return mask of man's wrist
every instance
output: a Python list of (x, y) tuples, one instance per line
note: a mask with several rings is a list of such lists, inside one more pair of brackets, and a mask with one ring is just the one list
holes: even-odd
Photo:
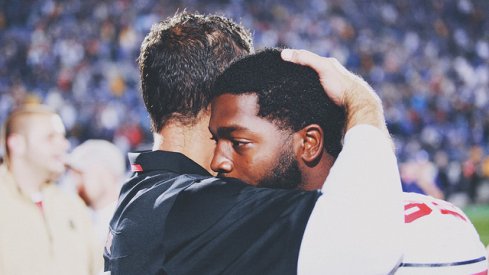
[(362, 79), (360, 79), (361, 81), (349, 91), (345, 93), (345, 97), (344, 99), (347, 116), (346, 127), (345, 132), (358, 125), (370, 125), (377, 128), (383, 132), (386, 138), (390, 139), (391, 146), (394, 150), (394, 144), (387, 128), (381, 100), (371, 87)]
[(358, 124), (368, 124), (381, 129), (385, 128), (385, 121), (383, 113), (382, 104), (380, 98), (375, 93), (372, 88), (365, 83), (359, 83), (350, 90), (345, 93), (345, 106), (347, 114), (346, 130), (347, 130)]

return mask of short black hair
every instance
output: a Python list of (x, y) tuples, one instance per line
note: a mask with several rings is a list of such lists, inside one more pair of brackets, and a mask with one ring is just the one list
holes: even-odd
[(213, 88), (213, 92), (216, 97), (223, 94), (257, 94), (259, 110), (257, 115), (267, 119), (282, 129), (296, 132), (310, 124), (318, 124), (324, 131), (325, 150), (336, 159), (342, 148), (342, 138), (346, 120), (344, 108), (338, 106), (326, 95), (316, 72), (310, 68), (281, 60), (280, 49), (266, 49), (256, 54), (248, 56), (234, 63), (219, 76)]
[(146, 107), (151, 119), (153, 131), (159, 132), (170, 119), (175, 119), (186, 125), (191, 125), (195, 122), (200, 111), (204, 109), (209, 105), (211, 96), (210, 90), (215, 79), (229, 64), (238, 58), (253, 52), (251, 34), (247, 29), (227, 18), (216, 15), (203, 15), (184, 11), (153, 25), (149, 33), (142, 42), (140, 54), (138, 59), (140, 71), (142, 95)]

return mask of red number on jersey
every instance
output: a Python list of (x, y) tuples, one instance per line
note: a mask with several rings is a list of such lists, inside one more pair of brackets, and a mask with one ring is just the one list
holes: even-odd
[(441, 205), (434, 201), (429, 204), (424, 202), (411, 202), (406, 203), (404, 207), (405, 211), (405, 223), (410, 223), (424, 216), (430, 215), (434, 210), (443, 215), (451, 215), (467, 222), (467, 219), (463, 213), (459, 213), (458, 209), (452, 205), (448, 203)]
[(409, 223), (414, 221), (424, 216), (429, 215), (432, 211), (432, 210), (427, 204), (423, 203), (416, 203), (410, 202), (412, 203), (405, 204), (404, 208), (405, 210), (405, 223)]

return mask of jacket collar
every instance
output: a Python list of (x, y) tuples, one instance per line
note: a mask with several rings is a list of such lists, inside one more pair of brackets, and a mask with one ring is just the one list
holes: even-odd
[(205, 169), (192, 160), (181, 153), (175, 152), (157, 150), (155, 151), (146, 151), (130, 153), (128, 155), (130, 162), (132, 171), (140, 173), (158, 170), (168, 170), (180, 174), (196, 174), (206, 176), (211, 176), (211, 174)]

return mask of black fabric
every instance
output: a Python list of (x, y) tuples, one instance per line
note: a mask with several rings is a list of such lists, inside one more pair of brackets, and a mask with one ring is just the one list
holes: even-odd
[(140, 164), (143, 171), (136, 173), (123, 186), (116, 211), (110, 225), (112, 240), (110, 251), (106, 249), (104, 256), (106, 268), (114, 274), (296, 274), (298, 253), (306, 223), (320, 193), (291, 190), (282, 190), (252, 187), (234, 179), (213, 179), (207, 171), (182, 154), (158, 151), (132, 155), (132, 164)]

